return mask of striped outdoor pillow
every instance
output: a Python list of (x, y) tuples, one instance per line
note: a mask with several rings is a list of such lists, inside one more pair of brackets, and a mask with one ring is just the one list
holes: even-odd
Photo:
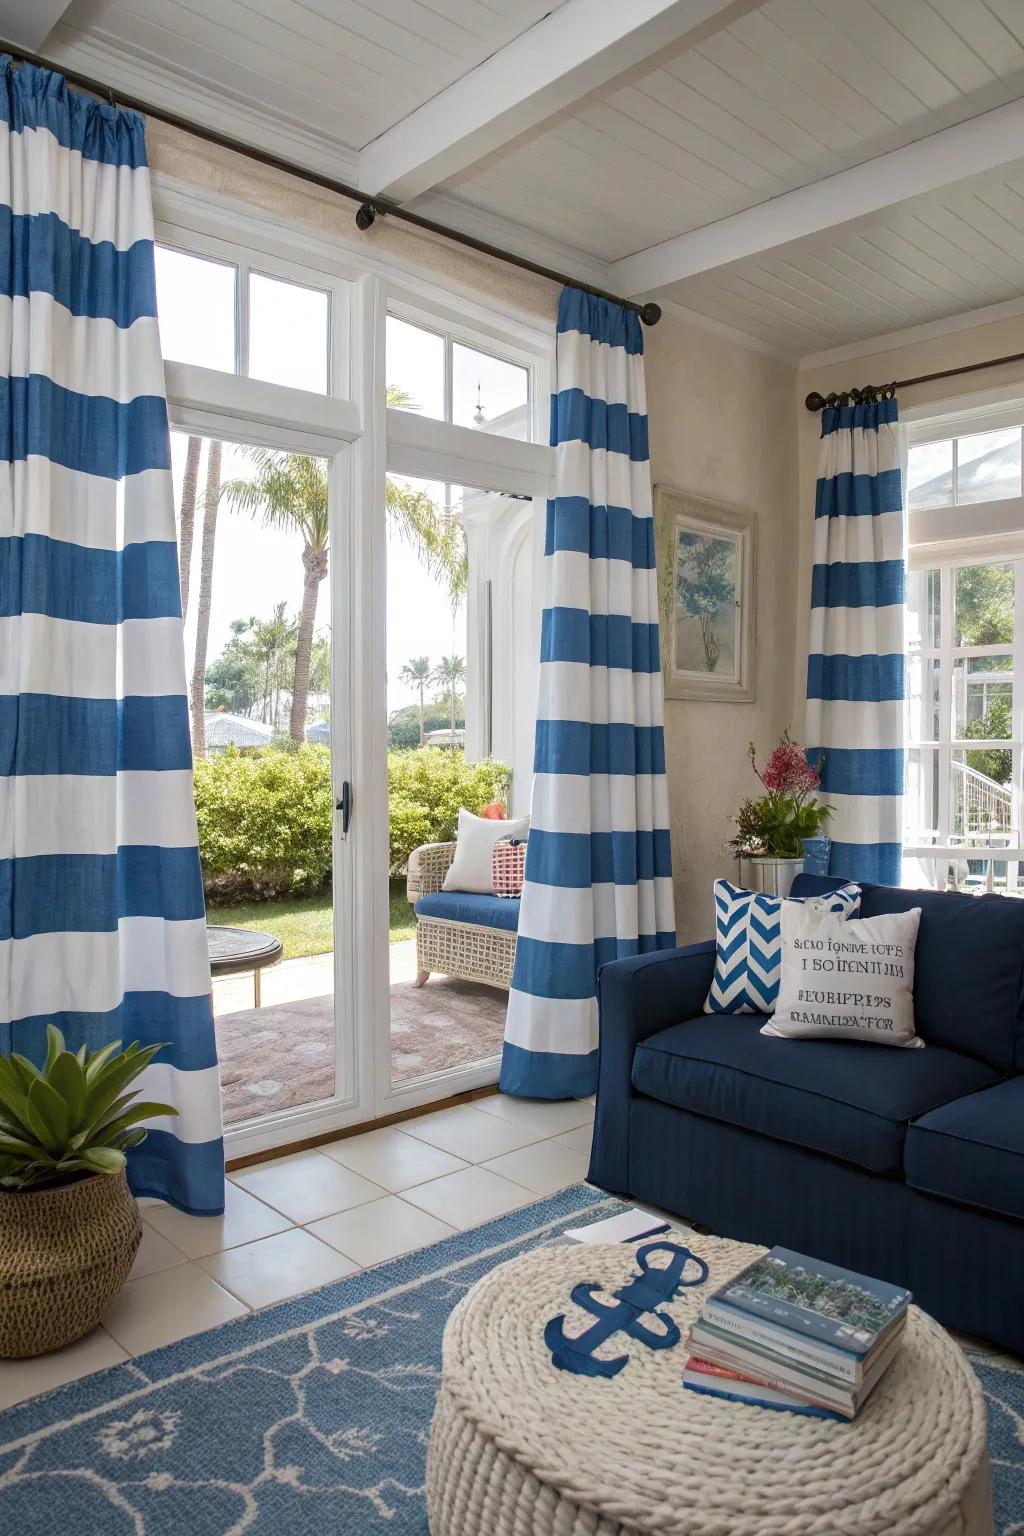
[[(722, 878), (714, 883), (716, 915), (716, 963), (712, 985), (704, 1006), (705, 1013), (773, 1013), (778, 995), (781, 964), (781, 898), (739, 888)], [(851, 918), (860, 911), (861, 888), (851, 883), (823, 896), (787, 899)]]

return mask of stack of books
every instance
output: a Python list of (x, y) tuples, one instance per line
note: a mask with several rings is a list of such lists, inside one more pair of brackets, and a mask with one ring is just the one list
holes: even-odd
[(684, 1372), (684, 1386), (713, 1396), (843, 1420), (853, 1419), (898, 1354), (912, 1295), (903, 1289), (777, 1246), (709, 1296), (689, 1335), (689, 1357)]

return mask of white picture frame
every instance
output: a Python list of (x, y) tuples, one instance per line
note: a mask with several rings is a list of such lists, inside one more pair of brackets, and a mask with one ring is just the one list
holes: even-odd
[(755, 698), (754, 660), (756, 567), (756, 513), (696, 496), (670, 486), (660, 485), (654, 489), (654, 504), (663, 680), (667, 699), (750, 702)]

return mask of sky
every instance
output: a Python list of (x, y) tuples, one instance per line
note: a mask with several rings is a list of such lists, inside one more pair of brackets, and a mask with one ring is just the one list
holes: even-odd
[[(450, 350), (450, 383), (446, 389), (446, 345), (442, 336), (389, 316), (387, 327), (387, 383), (405, 393), (409, 408), (444, 419), (446, 394), (450, 388), (451, 419), (462, 426), (485, 425), (527, 402), (527, 370), (456, 343)], [(266, 618), (282, 599), (295, 614), (303, 596), (300, 535), (265, 527), (249, 515), (233, 512), (223, 499), (218, 515), (208, 665), (222, 653), (235, 618)], [(236, 372), (236, 268), (158, 246), (157, 275), (162, 347), (165, 358)], [(248, 375), (323, 393), (328, 379), (329, 295), (253, 272), (249, 284)], [(445, 653), (466, 656), (465, 605), (454, 614), (446, 590), (425, 571), (412, 548), (399, 538), (388, 536), (387, 659), (389, 712), (416, 701), (417, 693), (400, 682), (400, 669), (410, 658), (426, 653), (435, 664)], [(204, 443), (200, 471), (189, 608), (185, 629), (186, 660), (189, 674), (193, 663), (207, 449)], [(225, 443), (221, 480), (251, 478), (254, 469), (242, 446)], [(172, 432), (172, 462), (176, 509), (179, 505), (188, 437)], [(403, 480), (427, 491), (438, 505), (459, 503), (462, 488)], [(329, 577), (320, 588), (317, 630), (327, 630), (330, 610)]]

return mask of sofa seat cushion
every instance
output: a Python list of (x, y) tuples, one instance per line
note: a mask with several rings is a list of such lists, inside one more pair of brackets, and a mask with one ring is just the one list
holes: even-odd
[(518, 928), (520, 902), (519, 898), (505, 898), (469, 892), (450, 892), (440, 891), (421, 896), (415, 903), (415, 915), (480, 925), (515, 932)]
[(871, 1171), (885, 1173), (901, 1169), (907, 1123), (914, 1117), (998, 1080), (999, 1073), (978, 1060), (935, 1045), (916, 1051), (887, 1051), (859, 1042), (774, 1039), (761, 1035), (762, 1015), (715, 1015), (676, 1024), (647, 1038), (635, 1051), (632, 1082), (638, 1092), (694, 1113), (842, 1159)]
[(904, 1157), (906, 1182), (916, 1189), (987, 1210), (1024, 1220), (1024, 1077), (1014, 1077), (933, 1110), (909, 1126)]

